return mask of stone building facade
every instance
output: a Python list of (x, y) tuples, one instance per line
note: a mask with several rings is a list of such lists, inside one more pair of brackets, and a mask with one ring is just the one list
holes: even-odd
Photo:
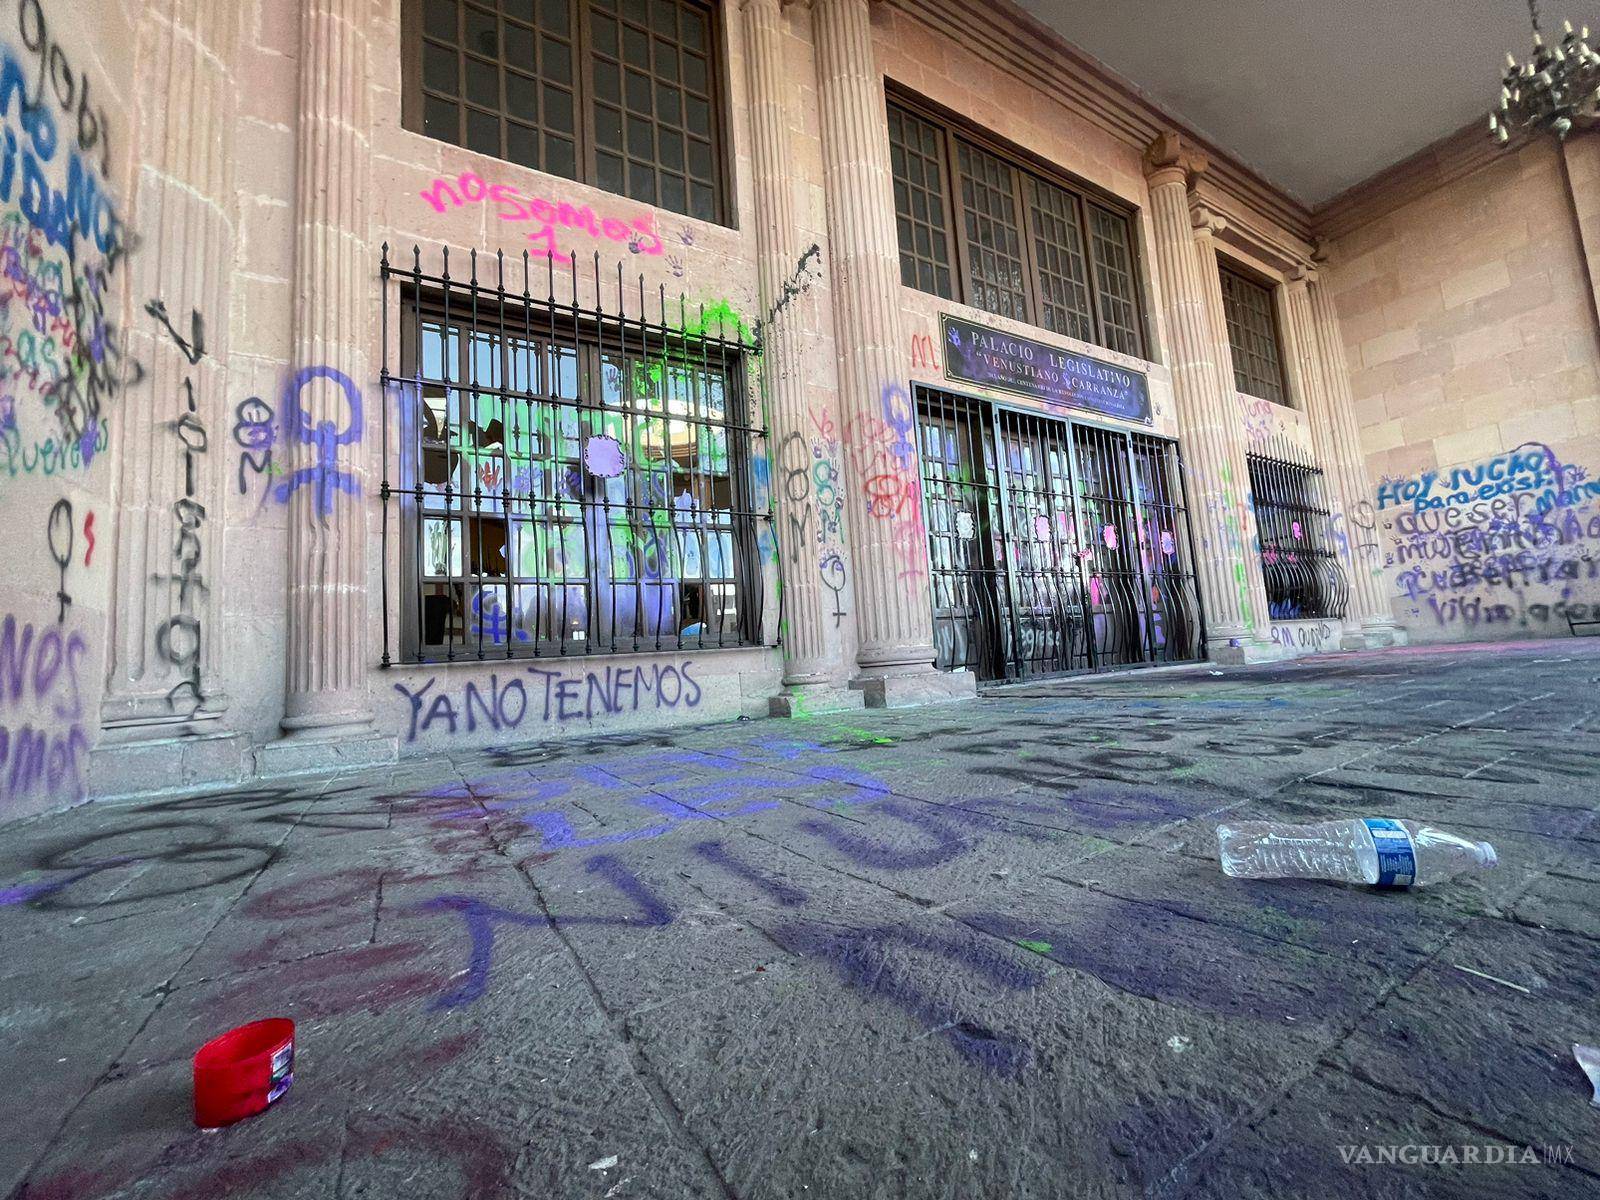
[(5, 0), (0, 9), (6, 293), (1, 483), (15, 566), (2, 577), (0, 818), (135, 790), (391, 761), (401, 756), (646, 726), (960, 698), (991, 682), (1197, 660), (1247, 662), (1419, 640), (1556, 633), (1592, 606), (1597, 434), (1593, 144), (1428, 154), (1313, 212), (1011, 5), (964, 0), (244, 0)]

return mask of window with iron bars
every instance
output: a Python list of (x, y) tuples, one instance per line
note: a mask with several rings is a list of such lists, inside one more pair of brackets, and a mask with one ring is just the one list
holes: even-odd
[(1330, 514), (1322, 500), (1322, 471), (1309, 461), (1303, 451), (1283, 438), (1272, 438), (1247, 455), (1247, 460), (1260, 555), (1271, 620), (1328, 619), (1344, 617), (1350, 586), (1332, 544)]
[[(736, 317), (670, 303), (661, 289), (650, 299), (655, 319), (624, 314), (624, 299), (633, 302), (618, 268), (615, 309), (579, 305), (577, 260), (524, 260), (514, 284), (498, 256), (487, 281), (472, 255), (468, 279), (451, 278), (447, 253), (439, 276), (424, 272), (416, 250), (409, 270), (390, 265), (385, 247), (385, 347), (391, 318), (399, 323), (400, 371), (383, 370), (386, 405), (384, 463), (389, 464), (390, 421), (398, 422), (398, 480), (383, 480), (385, 563), (392, 531), (400, 543), (401, 661), (441, 661), (713, 648), (760, 644), (762, 585), (757, 526), (771, 514), (756, 511), (751, 469), (754, 436), (745, 389), (745, 355), (755, 349)], [(641, 278), (635, 308), (648, 307)], [(594, 295), (604, 290), (596, 258)], [(385, 660), (390, 656), (385, 595)]]

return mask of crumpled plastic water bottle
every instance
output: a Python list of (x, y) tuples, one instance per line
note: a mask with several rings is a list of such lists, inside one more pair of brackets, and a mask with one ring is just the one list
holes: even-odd
[(1245, 821), (1219, 824), (1217, 833), (1222, 870), (1231, 877), (1260, 879), (1283, 878), (1317, 879), (1395, 888), (1423, 886), (1447, 880), (1468, 870), (1493, 868), (1499, 860), (1490, 843), (1473, 841), (1421, 822), (1383, 818), (1353, 818), (1308, 825)]

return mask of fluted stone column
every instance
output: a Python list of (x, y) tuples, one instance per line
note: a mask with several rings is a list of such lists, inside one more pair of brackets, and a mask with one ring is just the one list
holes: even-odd
[(868, 0), (815, 0), (813, 7), (826, 200), (831, 251), (843, 423), (847, 445), (844, 470), (858, 637), (858, 685), (871, 705), (914, 702), (972, 688), (972, 676), (935, 673), (926, 537), (921, 514), (919, 466), (899, 309), (899, 269), (884, 89), (873, 56)]
[(1292, 391), (1304, 413), (1311, 437), (1314, 460), (1324, 470), (1319, 482), (1319, 499), (1330, 512), (1332, 547), (1339, 567), (1350, 586), (1340, 647), (1346, 650), (1365, 649), (1368, 644), (1356, 611), (1357, 561), (1348, 530), (1348, 508), (1339, 485), (1330, 427), (1328, 387), (1315, 334), (1308, 293), (1308, 282), (1314, 273), (1304, 266), (1293, 269), (1278, 291), (1278, 312), (1286, 347), (1285, 357)]
[[(230, 289), (234, 272), (233, 145), (240, 13), (235, 6), (203, 0), (154, 0), (140, 15), (136, 56), (137, 94), (140, 98), (138, 158), (128, 227), (133, 231), (127, 354), (144, 369), (143, 377), (129, 379), (111, 416), (117, 465), (112, 606), (101, 717), (106, 742), (118, 746), (114, 786), (140, 786), (140, 770), (127, 743), (182, 735), (192, 761), (228, 706), (218, 672), (225, 447), (229, 445), (227, 377)], [(168, 781), (237, 775), (242, 761), (236, 748), (231, 761), (209, 768), (165, 758), (156, 767)]]
[(1182, 451), (1188, 480), (1191, 518), (1201, 541), (1197, 570), (1205, 612), (1208, 654), (1217, 661), (1246, 661), (1275, 656), (1264, 636), (1267, 612), (1252, 513), (1247, 500), (1249, 485), (1242, 430), (1232, 381), (1213, 238), (1215, 218), (1204, 213), (1198, 227), (1190, 215), (1189, 186), (1207, 164), (1170, 133), (1155, 140), (1145, 154), (1156, 265), (1162, 292)]
[(760, 310), (774, 315), (763, 328), (762, 382), (772, 454), (783, 612), (784, 696), (774, 698), (774, 709), (784, 715), (815, 709), (808, 696), (829, 684), (828, 667), (815, 539), (808, 536), (815, 527), (810, 449), (800, 348), (791, 313), (779, 307), (799, 259), (786, 95), (789, 89), (784, 57), (785, 23), (782, 0), (742, 0), (745, 57), (748, 69)]
[(1317, 446), (1344, 513), (1343, 532), (1349, 543), (1352, 563), (1349, 619), (1358, 621), (1369, 646), (1404, 644), (1407, 636), (1396, 620), (1387, 594), (1373, 490), (1360, 441), (1343, 340), (1334, 304), (1324, 281), (1314, 271), (1305, 277), (1306, 317), (1310, 325), (1326, 399), (1325, 416), (1313, 424), (1327, 440)]
[(373, 7), (367, 0), (305, 0), (301, 11), (294, 288), (294, 378), (300, 381), (297, 407), (284, 402), (284, 437), (292, 457), (290, 480), (304, 480), (289, 492), (285, 735), (300, 740), (348, 739), (369, 729), (372, 717), (365, 674), (374, 666), (373, 614), (367, 596), (367, 507), (372, 501), (366, 435), (350, 436), (351, 427), (375, 429), (383, 416), (367, 367), (376, 266), (369, 240), (369, 66), (367, 24)]

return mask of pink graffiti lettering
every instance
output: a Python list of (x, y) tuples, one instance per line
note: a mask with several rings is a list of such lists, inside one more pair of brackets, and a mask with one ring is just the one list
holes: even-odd
[(647, 212), (626, 221), (616, 217), (598, 217), (590, 207), (526, 196), (508, 184), (488, 184), (481, 176), (468, 171), (452, 181), (441, 176), (418, 194), (440, 214), (468, 203), (492, 203), (498, 206), (497, 215), (501, 220), (532, 223), (539, 227), (526, 235), (531, 244), (548, 256), (561, 252), (557, 242), (557, 228), (576, 231), (592, 239), (626, 244), (631, 253), (658, 256), (664, 253), (663, 241), (653, 228), (653, 215)]

